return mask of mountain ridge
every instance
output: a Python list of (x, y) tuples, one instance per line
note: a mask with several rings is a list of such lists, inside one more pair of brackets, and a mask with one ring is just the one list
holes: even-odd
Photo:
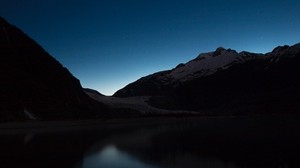
[(50, 55), (37, 43), (19, 29), (9, 23), (4, 19), (0, 17), (0, 65), (1, 69), (0, 74), (1, 78), (0, 89), (0, 121), (4, 122), (9, 121), (45, 120), (83, 119), (88, 118), (96, 118), (108, 115), (110, 109), (105, 105), (95, 101), (85, 94), (79, 80), (72, 75), (66, 68)]
[(264, 54), (260, 54), (243, 51), (238, 53), (231, 49), (217, 48), (214, 52), (204, 53), (192, 60), (184, 64), (178, 64), (174, 69), (159, 72), (143, 77), (119, 90), (112, 96), (119, 97), (146, 96), (152, 97), (148, 102), (155, 107), (166, 109), (202, 111), (209, 109), (216, 112), (225, 113), (232, 110), (232, 113), (246, 113), (256, 111), (259, 113), (274, 113), (285, 113), (283, 112), (292, 113), (299, 112), (299, 108), (296, 102), (300, 94), (298, 83), (300, 85), (299, 79), (300, 51), (300, 43), (291, 46), (281, 46), (274, 48), (271, 52)]

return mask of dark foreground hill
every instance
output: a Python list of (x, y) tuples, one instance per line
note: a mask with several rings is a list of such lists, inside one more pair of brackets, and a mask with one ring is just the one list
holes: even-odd
[(144, 77), (128, 85), (114, 94), (115, 97), (150, 96), (149, 104), (158, 108), (173, 110), (188, 110), (202, 112), (207, 114), (216, 115), (249, 114), (277, 114), (300, 113), (300, 43), (293, 46), (282, 46), (275, 48), (272, 52), (264, 54), (258, 54), (247, 52), (239, 52), (229, 49), (219, 48), (213, 52), (201, 54), (196, 58), (185, 64), (179, 64), (175, 69), (160, 72)]
[(0, 85), (0, 121), (48, 120), (75, 119), (96, 118), (108, 115), (108, 108), (104, 105), (93, 100), (84, 93), (79, 81), (65, 68), (56, 60), (52, 57), (39, 45), (20, 30), (0, 17), (0, 76), (1, 80)]

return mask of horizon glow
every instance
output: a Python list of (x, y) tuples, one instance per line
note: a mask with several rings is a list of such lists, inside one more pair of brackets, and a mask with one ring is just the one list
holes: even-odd
[(123, 1), (119, 0), (94, 0), (82, 1), (78, 0), (68, 1), (53, 0), (35, 1), (24, 1), (13, 0), (0, 3), (0, 15), (19, 28), (36, 41), (67, 68), (76, 77), (80, 80), (83, 87), (97, 90), (103, 94), (109, 95), (142, 77), (156, 72), (173, 68), (180, 63), (184, 63), (196, 57), (201, 53), (213, 51), (220, 46), (238, 51), (246, 51), (258, 53), (265, 53), (280, 45), (291, 45), (300, 42), (300, 2), (293, 0), (282, 1), (278, 0), (246, 0), (242, 1), (234, 0), (225, 1), (217, 0), (203, 1), (191, 0), (187, 1), (181, 0), (164, 0), (160, 1), (134, 0)]

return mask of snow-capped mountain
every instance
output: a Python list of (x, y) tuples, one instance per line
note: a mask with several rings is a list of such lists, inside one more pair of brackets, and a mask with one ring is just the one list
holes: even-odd
[(300, 108), (295, 101), (300, 99), (299, 83), (300, 75), (300, 43), (293, 46), (283, 46), (277, 47), (271, 52), (264, 54), (257, 54), (244, 51), (239, 53), (230, 49), (219, 48), (212, 52), (201, 54), (194, 59), (184, 64), (180, 64), (173, 69), (156, 73), (142, 78), (128, 85), (114, 94), (115, 97), (150, 96), (149, 102), (152, 106), (168, 109), (200, 111), (206, 109), (214, 109), (217, 111), (236, 111), (233, 113), (248, 111), (255, 112), (282, 112), (286, 111), (293, 112), (300, 111)]
[[(205, 77), (213, 74), (219, 71), (225, 70), (236, 64), (243, 63), (252, 60), (265, 59), (262, 54), (257, 54), (243, 51), (239, 53), (234, 50), (226, 49), (219, 47), (213, 52), (203, 53), (194, 59), (184, 64), (182, 63), (176, 66), (174, 69), (166, 71), (159, 72), (142, 78), (135, 82), (130, 84), (123, 89), (120, 90), (115, 93), (114, 96), (119, 97), (137, 96), (144, 95), (142, 96), (157, 95), (153, 92), (153, 88), (154, 89), (161, 93), (167, 89), (163, 86), (170, 86), (173, 88), (177, 86), (180, 83), (188, 82), (197, 78)], [(143, 90), (140, 91), (142, 93), (134, 93), (139, 92), (139, 83), (145, 87), (149, 86), (148, 90), (144, 90), (150, 93), (143, 93)], [(155, 86), (159, 88), (155, 89)]]
[(227, 50), (221, 47), (220, 47), (214, 52), (212, 52), (201, 54), (195, 59), (185, 64), (180, 64), (178, 67), (171, 71), (170, 75), (174, 80), (178, 80), (182, 82), (191, 80), (195, 78), (208, 76), (220, 70), (224, 70), (228, 68), (234, 64), (246, 62), (246, 61), (259, 58), (260, 54), (257, 54), (245, 52), (238, 53), (234, 50), (228, 49)]

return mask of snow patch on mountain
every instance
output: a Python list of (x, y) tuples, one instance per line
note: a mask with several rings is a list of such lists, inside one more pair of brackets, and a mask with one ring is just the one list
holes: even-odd
[(219, 48), (214, 52), (212, 52), (201, 54), (195, 59), (185, 64), (174, 69), (170, 74), (175, 80), (186, 81), (192, 78), (199, 77), (207, 76), (212, 74), (219, 70), (220, 69), (228, 69), (227, 65), (231, 63), (239, 57), (239, 55), (236, 51), (229, 49), (227, 50), (223, 48)]

